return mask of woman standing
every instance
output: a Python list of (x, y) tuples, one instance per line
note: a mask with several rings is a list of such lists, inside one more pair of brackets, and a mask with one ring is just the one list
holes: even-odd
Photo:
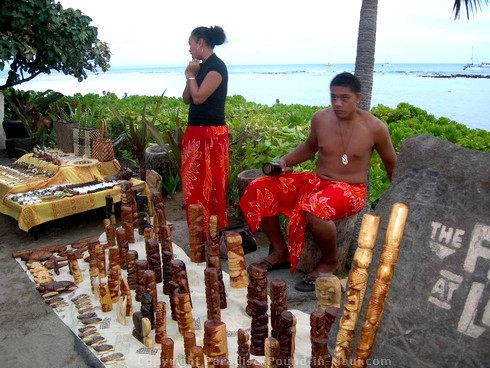
[(229, 159), (228, 152), (228, 129), (225, 122), (225, 103), (227, 94), (228, 74), (225, 63), (214, 53), (214, 46), (223, 44), (226, 40), (225, 32), (220, 26), (214, 27), (199, 27), (194, 29), (189, 38), (189, 50), (192, 56), (192, 60), (185, 70), (186, 84), (183, 94), (183, 99), (186, 104), (190, 104), (188, 115), (188, 123), (183, 137), (181, 175), (183, 187), (183, 192), (188, 224), (189, 224), (188, 207), (192, 204), (201, 204), (204, 209), (204, 228), (207, 235), (209, 215), (218, 215), (220, 229), (228, 225), (226, 210), (226, 192), (228, 176)]

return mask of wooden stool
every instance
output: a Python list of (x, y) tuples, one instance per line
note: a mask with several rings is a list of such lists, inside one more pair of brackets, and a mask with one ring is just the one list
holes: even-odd
[[(343, 273), (346, 269), (346, 261), (349, 253), (349, 249), (354, 237), (355, 228), (358, 216), (357, 214), (338, 220), (334, 221), (337, 233), (337, 254), (339, 266), (338, 269), (338, 273)], [(321, 257), (321, 252), (311, 233), (306, 229), (303, 249), (301, 252), (299, 261), (297, 265), (297, 270), (304, 272), (308, 272), (316, 266)]]

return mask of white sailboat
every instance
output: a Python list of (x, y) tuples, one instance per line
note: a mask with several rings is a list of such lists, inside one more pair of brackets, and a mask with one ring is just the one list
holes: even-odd
[(464, 66), (464, 70), (480, 70), (481, 68), (481, 64), (476, 63), (476, 65), (474, 62), (476, 58), (475, 56), (474, 49), (472, 46), (472, 50), (471, 63)]

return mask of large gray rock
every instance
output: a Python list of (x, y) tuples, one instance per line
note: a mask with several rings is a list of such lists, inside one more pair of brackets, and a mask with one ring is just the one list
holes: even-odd
[[(409, 214), (397, 262), (380, 324), (371, 355), (370, 366), (390, 365), (396, 367), (489, 367), (490, 357), (490, 154), (466, 149), (430, 136), (419, 135), (409, 138), (402, 144), (392, 184), (382, 197), (376, 209), (381, 219), (363, 310), (358, 326), (358, 333), (364, 321), (364, 316), (381, 251), (392, 206), (397, 202), (403, 202), (409, 205)], [(334, 325), (329, 341), (332, 348), (335, 343), (337, 325)]]

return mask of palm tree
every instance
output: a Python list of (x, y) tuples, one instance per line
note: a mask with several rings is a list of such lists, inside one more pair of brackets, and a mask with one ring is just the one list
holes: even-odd
[[(376, 38), (377, 14), (378, 0), (363, 0), (360, 13), (360, 19), (358, 32), (357, 53), (355, 67), (355, 75), (360, 79), (363, 89), (363, 98), (359, 106), (361, 108), (368, 111), (370, 110), (372, 91), (374, 65), (374, 61)], [(482, 4), (488, 5), (490, 0), (455, 0), (453, 6), (454, 19), (459, 19), (462, 7), (467, 13), (468, 20), (470, 15), (482, 9)]]

